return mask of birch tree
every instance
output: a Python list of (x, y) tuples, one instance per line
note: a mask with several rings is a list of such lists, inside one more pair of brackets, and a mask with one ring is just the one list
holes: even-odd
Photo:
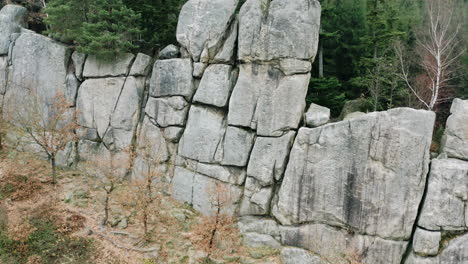
[(395, 51), (399, 60), (400, 68), (399, 76), (405, 82), (407, 87), (424, 106), (429, 110), (433, 110), (438, 103), (448, 98), (441, 98), (441, 96), (449, 86), (451, 81), (454, 77), (456, 61), (465, 52), (465, 48), (461, 48), (459, 35), (462, 24), (456, 20), (456, 6), (454, 0), (425, 0), (427, 20), (424, 24), (418, 37), (416, 50), (417, 54), (417, 68), (421, 70), (421, 74), (411, 74), (407, 56), (401, 43), (395, 44)]

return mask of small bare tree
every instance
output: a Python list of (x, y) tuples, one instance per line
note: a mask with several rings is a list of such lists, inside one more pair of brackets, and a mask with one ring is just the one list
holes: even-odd
[[(418, 78), (411, 78), (407, 61), (403, 46), (400, 42), (395, 45), (395, 51), (399, 60), (401, 73), (399, 75), (406, 84), (409, 89), (415, 96), (427, 109), (432, 110), (441, 100), (441, 94), (447, 89), (455, 71), (454, 67), (459, 57), (465, 52), (465, 48), (460, 48), (460, 43), (459, 34), (462, 24), (456, 21), (455, 9), (456, 9), (455, 1), (451, 0), (425, 0), (427, 20), (417, 39), (417, 48), (418, 58), (417, 65), (422, 72), (423, 76), (419, 75)], [(420, 82), (417, 80), (425, 80)]]
[(149, 226), (151, 218), (155, 216), (155, 212), (159, 210), (161, 198), (160, 193), (165, 189), (166, 185), (164, 181), (164, 174), (158, 166), (157, 159), (158, 161), (158, 153), (154, 153), (151, 148), (139, 148), (138, 159), (140, 159), (141, 170), (138, 170), (139, 177), (134, 178), (129, 186), (129, 191), (125, 192), (121, 198), (125, 201), (121, 204), (125, 207), (134, 211), (134, 213), (138, 218), (143, 226), (144, 240), (149, 242), (150, 238)]
[(99, 180), (99, 184), (100, 188), (104, 191), (105, 195), (104, 200), (104, 216), (100, 224), (104, 226), (108, 223), (110, 208), (110, 202), (111, 196), (116, 189), (121, 183), (122, 179), (118, 176), (120, 171), (127, 165), (126, 161), (120, 159), (110, 154), (108, 157), (100, 157), (93, 161), (89, 161), (86, 167), (88, 172), (96, 176)]
[(25, 138), (30, 141), (35, 145), (39, 146), (41, 152), (45, 153), (50, 162), (52, 173), (52, 184), (56, 184), (56, 158), (58, 153), (66, 148), (67, 144), (76, 139), (75, 130), (77, 126), (76, 119), (76, 111), (66, 99), (63, 93), (59, 92), (51, 99), (49, 104), (42, 98), (36, 94), (30, 92), (28, 95), (29, 100), (25, 103), (9, 103), (10, 107), (17, 107), (22, 106), (18, 109), (4, 109), (8, 114), (9, 120), (16, 131), (26, 136)]
[(240, 247), (240, 236), (235, 223), (235, 218), (227, 212), (228, 207), (232, 205), (234, 198), (230, 190), (223, 183), (217, 182), (208, 186), (207, 191), (210, 198), (212, 207), (215, 209), (213, 215), (209, 216), (204, 216), (199, 224), (196, 226), (191, 239), (195, 246), (207, 253), (207, 258), (214, 257), (219, 257), (231, 252), (226, 251)]

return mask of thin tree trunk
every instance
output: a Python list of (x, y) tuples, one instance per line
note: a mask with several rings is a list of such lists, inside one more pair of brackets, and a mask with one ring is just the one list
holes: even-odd
[(108, 192), (106, 192), (105, 205), (103, 206), (105, 206), (104, 210), (105, 214), (104, 219), (102, 221), (102, 225), (105, 226), (107, 224), (109, 212), (109, 197), (110, 193)]
[(55, 155), (52, 155), (50, 161), (51, 159), (52, 175), (52, 184), (56, 184), (56, 168)]

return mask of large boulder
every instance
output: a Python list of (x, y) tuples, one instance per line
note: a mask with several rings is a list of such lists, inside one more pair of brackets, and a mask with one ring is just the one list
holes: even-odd
[(245, 129), (236, 127), (228, 126), (224, 139), (223, 146), (223, 158), (221, 162), (222, 165), (229, 165), (241, 167), (246, 167), (252, 147), (254, 143), (255, 137), (254, 133)]
[(313, 255), (309, 252), (303, 249), (290, 247), (286, 247), (281, 250), (281, 258), (284, 264), (324, 264), (327, 263), (320, 258), (320, 257)]
[(153, 69), (152, 76), (150, 80), (150, 95), (154, 97), (177, 96), (184, 96), (186, 100), (190, 101), (195, 91), (195, 87), (193, 83), (192, 73), (193, 71), (192, 64), (190, 59), (170, 59), (168, 60), (159, 60), (154, 64)]
[(321, 7), (319, 1), (313, 0), (297, 0), (293, 1), (287, 0), (263, 1), (255, 0), (247, 0), (240, 10), (239, 19), (239, 41), (238, 58), (243, 61), (268, 61), (278, 59), (293, 58), (313, 61), (317, 51), (319, 35)]
[[(228, 200), (221, 209), (222, 213), (234, 214), (236, 210), (239, 199), (242, 193), (242, 189), (235, 185), (228, 184), (181, 167), (176, 166), (172, 183), (172, 193), (174, 197), (181, 202), (187, 203), (193, 206), (198, 211), (205, 215), (213, 215), (217, 212), (216, 195), (223, 195)], [(221, 194), (216, 190), (222, 191), (222, 194)]]
[[(21, 35), (16, 39), (15, 44), (10, 57), (12, 65), (9, 73), (6, 103), (10, 102), (16, 105), (28, 105), (28, 101), (33, 97), (38, 99), (46, 105), (50, 105), (54, 97), (60, 93), (62, 93), (67, 96), (67, 68), (69, 64), (71, 53), (70, 49), (44, 36), (37, 34), (26, 33)], [(76, 94), (68, 94), (68, 101), (74, 102)]]
[(157, 125), (161, 127), (176, 126), (181, 126), (185, 125), (187, 114), (189, 109), (189, 105), (187, 101), (185, 101), (184, 97), (178, 96), (171, 97), (159, 98), (154, 98), (150, 97), (147, 102), (145, 110), (147, 115), (153, 119)]
[(77, 100), (77, 108), (79, 117), (78, 120), (78, 124), (83, 127), (90, 128), (95, 128), (100, 138), (104, 138), (105, 134), (108, 130), (112, 113), (118, 101), (120, 93), (125, 82), (125, 77), (113, 77), (115, 78), (95, 79), (88, 79), (82, 84), (79, 90)]
[(281, 241), (283, 245), (299, 247), (309, 250), (327, 260), (327, 263), (351, 263), (374, 264), (400, 264), (402, 258), (408, 245), (408, 241), (400, 241), (388, 240), (375, 236), (359, 235), (349, 231), (340, 229), (324, 224), (306, 224), (306, 225), (286, 227), (280, 227)]
[(240, 67), (240, 75), (232, 93), (229, 105), (228, 121), (229, 125), (245, 127), (249, 127), (257, 130), (257, 134), (261, 136), (281, 136), (290, 130), (297, 129), (301, 120), (305, 107), (305, 98), (310, 77), (310, 74), (302, 74), (290, 76), (285, 76), (280, 70), (268, 65), (242, 64)]
[(445, 134), (442, 141), (442, 151), (448, 153), (446, 154), (450, 157), (461, 159), (468, 160), (468, 100), (454, 99), (452, 105), (451, 110), (451, 114), (447, 121), (446, 127)]
[(468, 162), (455, 159), (433, 159), (431, 165), (431, 169), (428, 182), (428, 186), (426, 198), (423, 205), (419, 220), (418, 225), (429, 230), (468, 230), (468, 216), (467, 212), (468, 204)]
[(274, 180), (278, 181), (282, 178), (286, 165), (290, 149), (293, 143), (296, 132), (291, 131), (281, 137), (276, 138), (274, 137), (258, 137), (255, 142), (251, 155), (247, 170), (247, 175), (256, 179), (264, 186), (273, 185)]
[(181, 139), (179, 146), (179, 155), (188, 158), (202, 162), (209, 163), (220, 162), (219, 152), (222, 147), (222, 142), (226, 129), (224, 113), (219, 110), (201, 106), (192, 106), (189, 112), (189, 116), (184, 134)]
[(139, 76), (143, 76), (147, 75), (150, 69), (150, 65), (152, 60), (152, 57), (148, 55), (142, 53), (138, 53), (137, 55), (130, 71), (130, 75)]
[(222, 45), (228, 28), (233, 19), (238, 4), (238, 0), (189, 0), (182, 8), (179, 17), (177, 29), (177, 40), (191, 55), (194, 61), (200, 61), (200, 57), (203, 61), (207, 61), (214, 57)]
[(131, 66), (134, 60), (135, 55), (128, 53), (117, 56), (113, 58), (103, 59), (99, 57), (95, 56), (89, 56), (87, 57), (83, 72), (84, 77), (107, 77), (124, 76), (128, 75)]
[(218, 64), (213, 64), (208, 67), (204, 73), (198, 88), (194, 97), (194, 102), (199, 102), (205, 104), (212, 105), (218, 107), (225, 107), (227, 104), (230, 95), (235, 83), (237, 75), (237, 72), (232, 70), (232, 66), (228, 65)]
[(26, 23), (27, 13), (27, 9), (21, 6), (17, 5), (5, 5), (0, 11), (0, 55), (4, 55), (8, 53), (10, 44), (12, 43), (12, 39), (11, 35), (14, 33), (19, 33), (22, 27), (27, 27), (27, 21)]
[(309, 107), (309, 108), (305, 115), (305, 124), (309, 127), (316, 127), (327, 123), (330, 119), (330, 109), (319, 105), (315, 104), (312, 103)]
[(295, 141), (285, 175), (279, 191), (277, 204), (273, 211), (275, 217), (284, 224), (296, 224), (312, 222), (321, 222), (354, 230), (359, 233), (378, 236), (385, 239), (409, 240), (424, 190), (429, 161), (429, 153), (435, 116), (433, 112), (403, 108), (398, 108), (383, 112), (376, 112), (357, 119), (335, 123), (312, 129), (301, 127)]
[(419, 228), (417, 228), (414, 235), (413, 242), (412, 247), (413, 245), (413, 251), (419, 255), (426, 256), (434, 256), (438, 254), (441, 240), (441, 232), (433, 232), (429, 231)]

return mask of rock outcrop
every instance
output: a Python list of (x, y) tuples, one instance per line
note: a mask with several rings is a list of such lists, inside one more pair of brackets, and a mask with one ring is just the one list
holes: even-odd
[[(124, 54), (107, 61), (75, 52), (70, 47), (24, 29), (25, 10), (8, 4), (0, 13), (0, 106), (21, 110), (34, 93), (49, 103), (57, 92), (63, 92), (74, 109), (78, 110), (78, 141), (70, 143), (57, 159), (60, 166), (84, 165), (86, 161), (102, 158), (116, 159), (122, 168), (118, 176), (136, 179), (155, 171), (169, 184), (173, 197), (210, 216), (220, 211), (241, 216), (239, 227), (248, 246), (280, 249), (283, 263), (340, 263), (344, 261), (370, 264), (431, 263), (466, 263), (468, 220), (468, 101), (454, 100), (439, 157), (431, 161), (429, 152), (435, 116), (432, 112), (403, 108), (367, 114), (355, 114), (340, 122), (330, 123), (330, 110), (313, 104), (305, 114), (305, 100), (313, 61), (317, 50), (320, 22), (320, 3), (315, 0), (247, 0), (241, 7), (238, 0), (189, 0), (182, 8), (177, 29), (177, 38), (181, 47), (171, 45), (163, 49), (156, 60), (145, 54)], [(230, 197), (222, 208), (213, 198), (218, 191)], [(349, 104), (344, 114), (361, 110)]]

